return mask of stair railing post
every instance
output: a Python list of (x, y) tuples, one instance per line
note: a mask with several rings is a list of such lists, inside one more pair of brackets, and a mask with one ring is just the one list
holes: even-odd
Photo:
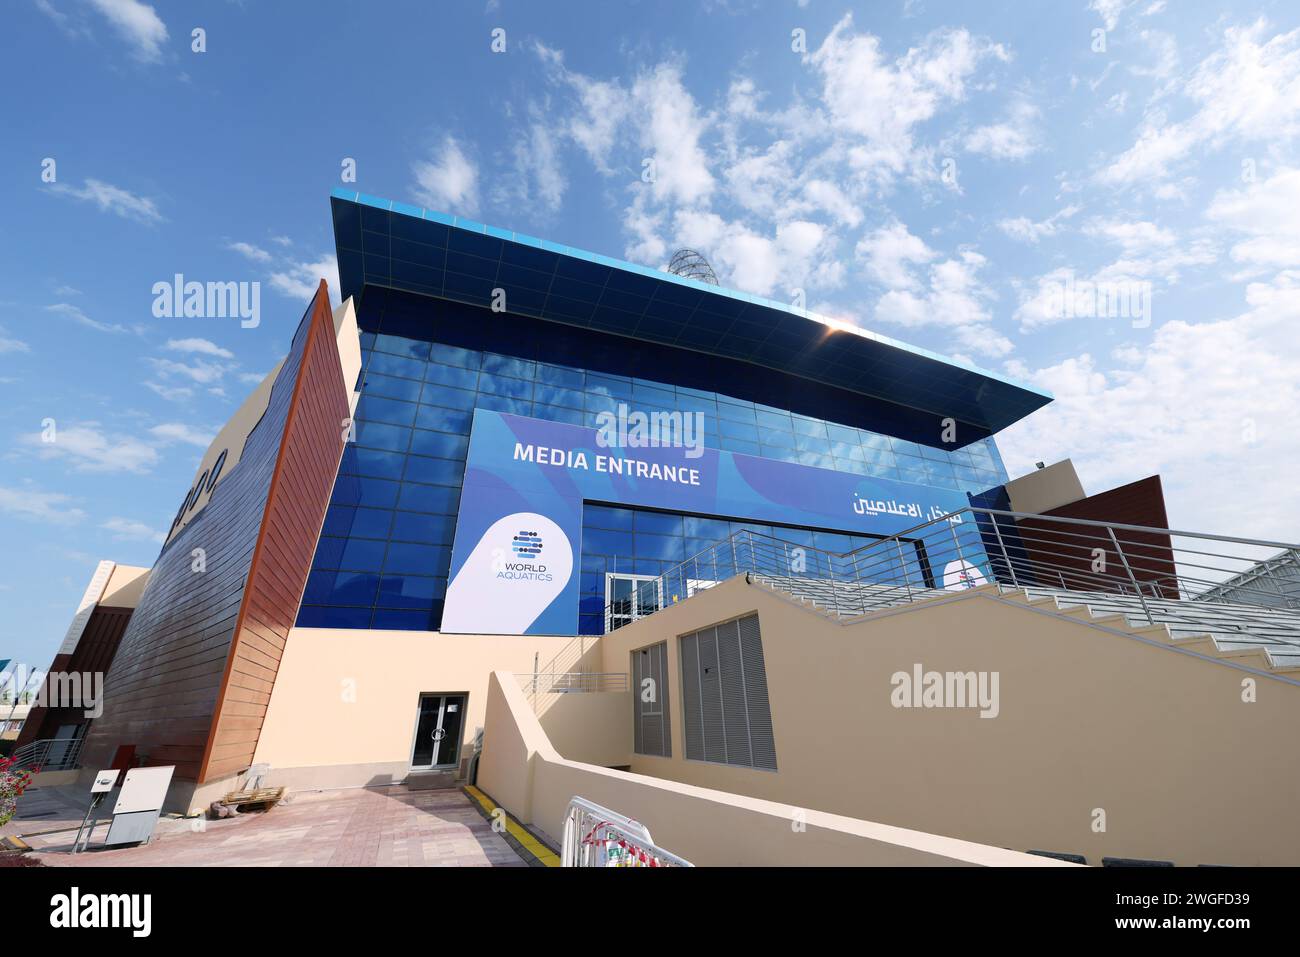
[(1000, 532), (998, 516), (991, 516), (995, 533), (1004, 562), (1012, 581), (1013, 587), (1019, 588), (1014, 567), (1011, 563), (1005, 544)]
[(1107, 525), (1107, 530), (1118, 555), (1119, 556), (1138, 597), (1149, 624), (1154, 624), (1154, 619), (1142, 591), (1139, 586), (1127, 559), (1115, 534), (1113, 527)]
[(901, 542), (896, 536), (894, 540), (899, 556), (902, 575), (908, 603), (912, 602), (912, 593), (910, 587), (910, 573), (907, 567), (906, 559), (903, 551)]

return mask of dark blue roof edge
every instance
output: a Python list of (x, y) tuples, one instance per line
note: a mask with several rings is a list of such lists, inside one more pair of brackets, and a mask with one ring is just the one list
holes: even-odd
[(739, 301), (777, 310), (798, 318), (814, 321), (832, 329), (869, 339), (877, 343), (978, 375), (1042, 397), (1045, 405), (1056, 398), (1051, 392), (1002, 374), (847, 323), (806, 310), (797, 309), (786, 303), (707, 283), (559, 243), (492, 226), (473, 220), (338, 187), (330, 191), (333, 198), (434, 222), (447, 226), (578, 258), (612, 268), (674, 283), (712, 295), (720, 295)]

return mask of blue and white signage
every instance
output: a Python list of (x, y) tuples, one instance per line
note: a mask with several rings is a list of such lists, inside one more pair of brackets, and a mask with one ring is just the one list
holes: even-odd
[(595, 429), (478, 409), (474, 417), (442, 625), (447, 632), (513, 634), (575, 634), (577, 625), (583, 501), (885, 536), (898, 533), (968, 506), (964, 493), (706, 448), (603, 446)]

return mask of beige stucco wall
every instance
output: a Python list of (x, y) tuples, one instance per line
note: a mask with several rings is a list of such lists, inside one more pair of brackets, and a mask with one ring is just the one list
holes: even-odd
[(1009, 481), (1005, 487), (1007, 491), (1012, 511), (1036, 514), (1077, 501), (1086, 495), (1071, 460), (1067, 458)]
[(566, 758), (584, 763), (613, 767), (625, 767), (629, 765), (633, 748), (632, 695), (630, 691), (542, 695), (534, 708), (541, 725), (553, 747)]
[(409, 770), (420, 693), (467, 693), (461, 757), (468, 758), (476, 729), (482, 728), (488, 677), (492, 669), (531, 674), (536, 659), (545, 664), (575, 642), (571, 636), (483, 636), (404, 631), (296, 628), (290, 633), (259, 739), (254, 762), (272, 765), (271, 783), (301, 788), (365, 786), (403, 780)]
[(511, 675), (495, 673), (488, 692), (487, 732), (479, 773), (479, 785), (500, 804), (558, 844), (569, 800), (578, 795), (646, 824), (657, 844), (697, 865), (718, 866), (876, 865), (881, 866), (1073, 866), (1047, 859), (769, 801), (599, 767), (563, 758), (547, 736)]
[(114, 568), (98, 604), (111, 607), (135, 608), (144, 589), (150, 570), (149, 568), (117, 564)]
[[(1300, 821), (1293, 811), (1300, 789), (1300, 761), (1293, 739), (1300, 722), (1300, 683), (1289, 677), (1253, 672), (1071, 617), (1042, 612), (983, 589), (884, 613), (852, 625), (835, 623), (739, 577), (605, 637), (604, 670), (626, 669), (630, 650), (668, 638), (673, 759), (633, 756), (632, 771), (1003, 847), (1084, 854), (1092, 864), (1106, 856), (1172, 860), (1177, 864), (1300, 865)], [(761, 771), (684, 760), (678, 636), (752, 611), (759, 613), (779, 771)], [(928, 671), (998, 671), (1000, 711), (996, 719), (981, 718), (976, 710), (894, 708), (890, 676), (918, 664)], [(1258, 701), (1243, 703), (1243, 679), (1256, 681)], [(1097, 809), (1105, 813), (1105, 832), (1094, 831)]]

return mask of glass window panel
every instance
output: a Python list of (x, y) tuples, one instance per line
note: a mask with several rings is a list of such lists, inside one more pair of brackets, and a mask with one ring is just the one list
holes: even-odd
[(765, 410), (757, 410), (756, 415), (758, 425), (764, 429), (787, 433), (791, 433), (793, 429), (790, 415), (786, 413), (778, 413)]
[(411, 481), (439, 485), (460, 485), (463, 480), (465, 466), (463, 461), (459, 460), (432, 458), (412, 454), (407, 460), (404, 479)]
[(393, 515), (390, 510), (361, 507), (356, 510), (350, 533), (351, 537), (383, 539), (388, 537)]
[(705, 538), (713, 540), (725, 539), (730, 533), (730, 527), (728, 522), (724, 520), (687, 516), (683, 516), (684, 534), (689, 537)]
[(475, 406), (476, 393), (428, 381), (424, 385), (420, 400), (423, 406), (437, 406), (462, 410), (470, 410)]
[(373, 337), (373, 349), (383, 352), (427, 361), (430, 353), (431, 343), (428, 341), (387, 334), (380, 334)]
[(758, 443), (758, 430), (756, 425), (722, 419), (718, 424), (719, 435), (724, 439), (742, 439), (752, 443)]
[(369, 627), (372, 614), (371, 608), (347, 608), (303, 605), (299, 613), (296, 624), (302, 627), (341, 628), (363, 629)]
[(481, 368), (484, 373), (491, 373), (531, 380), (536, 377), (536, 365), (535, 361), (491, 353), (483, 353)]
[(434, 343), (430, 358), (435, 362), (473, 369), (477, 369), (481, 362), (481, 355), (478, 351)]
[(672, 562), (680, 562), (686, 557), (684, 553), (684, 541), (680, 536), (662, 535), (637, 532), (634, 537), (634, 546), (636, 558), (649, 558)]
[(410, 483), (402, 485), (397, 507), (405, 510), (444, 514), (455, 514), (459, 500), (459, 489), (450, 487)]
[(478, 371), (435, 363), (429, 363), (425, 372), (425, 380), (461, 389), (476, 390), (479, 376)]
[(414, 429), (410, 444), (410, 451), (419, 455), (464, 460), (468, 446), (468, 436)]
[(351, 470), (359, 475), (393, 479), (400, 478), (405, 460), (405, 454), (374, 449), (349, 447), (345, 456), (345, 464), (349, 458), (353, 461)]
[(356, 445), (393, 451), (405, 451), (410, 442), (411, 430), (406, 427), (371, 421), (360, 421), (356, 427)]
[(471, 412), (431, 406), (421, 405), (415, 417), (415, 424), (419, 427), (437, 431), (468, 434), (472, 418)]
[(378, 572), (382, 566), (387, 542), (353, 538), (348, 540), (344, 548), (339, 567), (343, 569), (355, 571), (369, 571)]
[(378, 630), (400, 630), (423, 631), (434, 630), (436, 622), (441, 618), (442, 602), (438, 601), (429, 609), (393, 609), (379, 608), (374, 610), (371, 627)]
[(383, 565), (383, 571), (387, 574), (394, 572), (421, 575), (443, 576), (447, 574), (450, 557), (450, 548), (445, 546), (394, 542), (389, 545), (387, 557)]
[(480, 393), (484, 393), (515, 398), (532, 398), (533, 388), (533, 381), (490, 374), (485, 371), (480, 374), (478, 386)]
[(411, 425), (415, 418), (417, 406), (413, 403), (363, 394), (358, 402), (357, 419), (406, 426)]
[(585, 413), (573, 409), (544, 405), (534, 402), (533, 417), (582, 426), (585, 422)]
[(403, 541), (433, 544), (450, 544), (453, 538), (455, 519), (449, 515), (436, 515), (403, 511), (396, 511), (391, 529), (390, 536), (393, 541)]
[(365, 395), (376, 395), (413, 402), (417, 401), (420, 395), (421, 383), (415, 380), (395, 377), (368, 371), (364, 376), (363, 391)]
[(510, 413), (520, 415), (531, 415), (532, 409), (532, 404), (531, 400), (488, 394), (479, 392), (476, 403), (477, 407), (490, 410)]
[(634, 516), (634, 511), (631, 509), (602, 506), (586, 505), (583, 512), (584, 524), (600, 528), (629, 531), (633, 528)]
[(402, 357), (379, 352), (373, 352), (366, 370), (367, 375), (373, 373), (415, 379), (423, 378), (425, 366), (420, 360)]
[(633, 552), (633, 533), (593, 527), (584, 531), (583, 538), (583, 551), (593, 554), (630, 556)]
[(435, 600), (441, 599), (445, 596), (446, 578), (409, 575), (392, 575), (386, 574), (380, 579), (378, 605), (390, 608), (415, 607), (431, 607)]
[(683, 521), (681, 516), (677, 514), (670, 514), (641, 510), (634, 510), (633, 529), (638, 532), (651, 532), (659, 534), (668, 534), (680, 536), (683, 534)]
[(538, 362), (535, 378), (536, 382), (572, 390), (581, 391), (585, 385), (585, 374), (582, 370)]

